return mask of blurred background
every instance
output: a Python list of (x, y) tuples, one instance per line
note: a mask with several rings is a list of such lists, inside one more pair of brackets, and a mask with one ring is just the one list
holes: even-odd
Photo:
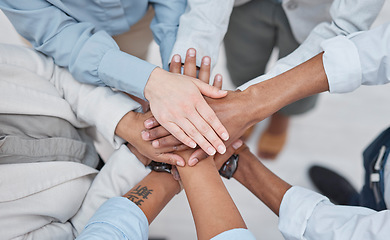
[[(390, 125), (390, 112), (386, 104), (390, 102), (390, 84), (383, 86), (364, 86), (352, 93), (340, 95), (331, 95), (327, 93), (322, 93), (315, 109), (304, 115), (292, 118), (288, 135), (287, 145), (276, 160), (263, 160), (264, 164), (283, 179), (293, 185), (299, 185), (310, 189), (314, 189), (308, 177), (307, 170), (313, 164), (320, 164), (336, 170), (348, 178), (356, 188), (360, 189), (363, 184), (364, 173), (361, 154), (365, 148), (379, 133)], [(258, 239), (284, 239), (278, 230), (278, 218), (261, 202), (235, 180), (223, 180), (241, 213), (248, 227)], [(150, 238), (163, 238), (171, 240), (188, 239), (196, 239), (195, 229), (190, 210), (183, 190), (167, 206), (150, 226)], [(0, 10), (0, 42), (5, 43), (21, 45), (25, 44)], [(213, 73), (221, 73), (224, 77), (224, 89), (233, 89), (225, 64), (225, 56), (222, 47), (219, 59)], [(267, 123), (266, 119), (257, 125), (254, 133), (247, 143), (255, 154), (257, 138)], [(384, 7), (373, 26), (374, 27), (390, 20), (390, 4), (387, 0)], [(148, 57), (149, 61), (155, 64), (161, 65), (157, 44), (152, 43)], [(275, 62), (276, 54), (268, 65), (270, 66)]]

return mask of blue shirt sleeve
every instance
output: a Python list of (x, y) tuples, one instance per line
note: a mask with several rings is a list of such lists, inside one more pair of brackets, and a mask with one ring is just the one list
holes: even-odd
[[(5, 0), (0, 2), (0, 7), (20, 34), (33, 44), (35, 49), (53, 58), (56, 64), (63, 67), (67, 67), (75, 79), (81, 82), (97, 85), (106, 85), (131, 94), (144, 99), (144, 88), (151, 73), (156, 66), (140, 59), (120, 51), (116, 43), (106, 31), (101, 30), (97, 30), (93, 24), (88, 22), (79, 22), (68, 13), (65, 5), (61, 8), (53, 5), (43, 0)], [(52, 0), (60, 5), (61, 1)]]
[(154, 8), (155, 12), (155, 16), (151, 24), (151, 29), (153, 33), (155, 41), (160, 47), (160, 52), (162, 60), (163, 68), (168, 71), (168, 64), (170, 61), (170, 56), (175, 42), (178, 29), (179, 25), (180, 16), (184, 13), (186, 7), (187, 1), (185, 0), (148, 0)]
[(256, 239), (251, 232), (247, 229), (246, 229), (236, 228), (238, 229), (234, 229), (226, 231), (212, 238), (211, 240), (256, 240)]
[(103, 204), (97, 211), (89, 221), (81, 234), (75, 239), (80, 240), (87, 240), (91, 239), (98, 240), (104, 240), (108, 239), (113, 240), (120, 240), (124, 239), (129, 240), (148, 240), (148, 221), (141, 209), (132, 202), (125, 198), (121, 197), (116, 197), (110, 199)]

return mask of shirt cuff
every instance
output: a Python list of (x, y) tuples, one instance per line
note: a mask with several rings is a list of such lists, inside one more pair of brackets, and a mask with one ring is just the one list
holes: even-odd
[(219, 234), (211, 239), (212, 240), (233, 240), (237, 239), (238, 240), (254, 240), (256, 239), (251, 232), (247, 229), (238, 228), (236, 229), (232, 229)]
[(308, 220), (312, 214), (313, 210), (320, 202), (328, 200), (325, 196), (319, 194), (307, 189), (298, 186), (294, 186), (287, 191), (283, 197), (279, 212), (279, 223), (278, 227), (281, 232), (286, 239), (302, 239), (306, 229)]
[(329, 91), (332, 93), (342, 93), (351, 92), (361, 86), (362, 80), (362, 72), (360, 60), (358, 50), (353, 42), (344, 36), (340, 36), (324, 41), (321, 45), (322, 49), (324, 50), (323, 61), (324, 68), (328, 79), (329, 87)]
[(148, 221), (145, 215), (139, 207), (129, 200), (123, 197), (115, 197), (108, 200), (100, 207), (89, 221), (86, 226), (84, 231), (88, 231), (96, 233), (103, 232), (101, 233), (106, 233), (107, 231), (118, 232), (123, 236), (126, 236), (127, 239), (148, 239)]
[(111, 49), (104, 55), (98, 69), (99, 78), (107, 85), (128, 93), (142, 99), (146, 100), (144, 96), (144, 89), (149, 78), (151, 73), (157, 66), (149, 63), (134, 56), (128, 54), (116, 49)]

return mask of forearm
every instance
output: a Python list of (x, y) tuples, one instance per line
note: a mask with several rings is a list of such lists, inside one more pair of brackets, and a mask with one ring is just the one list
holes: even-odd
[(321, 92), (328, 91), (329, 87), (322, 60), (322, 53), (321, 53), (304, 63), (278, 76), (266, 81), (254, 85), (242, 92), (247, 95), (247, 99), (249, 99), (249, 103), (252, 108), (247, 116), (249, 116), (248, 121), (258, 122), (264, 119), (264, 116), (269, 116), (283, 107), (298, 100)]
[(265, 167), (249, 150), (248, 148), (247, 148), (239, 153), (239, 159), (238, 167), (233, 177), (242, 184), (272, 210), (275, 214), (279, 215), (279, 209), (284, 195), (291, 186)]
[(159, 173), (152, 171), (148, 176), (144, 178), (141, 182), (123, 196), (127, 198), (136, 204), (143, 212), (147, 218), (149, 223), (150, 224), (165, 206), (180, 190), (180, 186), (178, 182), (174, 180), (171, 174), (165, 173)]
[[(203, 160), (193, 167), (178, 167), (183, 186), (185, 190), (193, 215), (197, 231), (198, 239), (209, 239), (221, 233), (231, 229), (240, 228), (247, 228), (239, 212), (230, 196), (221, 179), (215, 166), (214, 159), (210, 157), (204, 160)], [(182, 156), (186, 159), (189, 157), (192, 151), (186, 151)]]

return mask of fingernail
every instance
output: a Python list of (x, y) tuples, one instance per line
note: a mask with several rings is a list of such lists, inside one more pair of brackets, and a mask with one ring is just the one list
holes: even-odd
[(191, 141), (189, 144), (190, 147), (192, 148), (196, 148), (197, 144), (195, 142)]
[(216, 151), (214, 148), (210, 147), (207, 149), (208, 154), (211, 155), (215, 155)]
[(222, 76), (218, 74), (219, 75), (217, 75), (215, 80), (218, 81), (222, 81)]
[(197, 164), (199, 160), (196, 158), (192, 158), (194, 159), (190, 159), (189, 164), (189, 166), (193, 166)]
[(236, 150), (242, 146), (243, 145), (243, 141), (242, 140), (238, 140), (234, 143), (233, 143), (232, 147)]
[(219, 145), (218, 147), (218, 151), (220, 154), (224, 154), (226, 151), (226, 147), (223, 145)]
[(180, 62), (180, 56), (178, 55), (174, 55), (173, 59), (175, 63), (176, 61), (176, 63)]
[(144, 140), (148, 140), (150, 136), (150, 134), (148, 132), (144, 131), (143, 132), (142, 130), (141, 135), (143, 139)]
[(193, 49), (189, 49), (189, 52), (188, 53), (190, 57), (194, 57), (195, 55), (195, 50)]
[(149, 128), (153, 126), (153, 120), (148, 119), (147, 121), (146, 119), (145, 123), (144, 121), (145, 127)]
[(224, 132), (224, 134), (223, 132), (221, 136), (224, 141), (226, 141), (230, 138), (229, 137), (228, 133)]
[(152, 142), (152, 146), (155, 148), (159, 147), (159, 145), (160, 145), (158, 140), (155, 140)]
[(175, 163), (179, 166), (184, 167), (185, 165), (183, 162), (179, 161), (178, 161)]
[(225, 90), (219, 90), (218, 93), (223, 94), (227, 93), (227, 91)]
[(180, 180), (180, 176), (178, 172), (177, 171), (173, 171), (173, 176), (176, 181), (179, 181)]
[(204, 65), (210, 65), (211, 59), (209, 57), (205, 57), (203, 60)]

